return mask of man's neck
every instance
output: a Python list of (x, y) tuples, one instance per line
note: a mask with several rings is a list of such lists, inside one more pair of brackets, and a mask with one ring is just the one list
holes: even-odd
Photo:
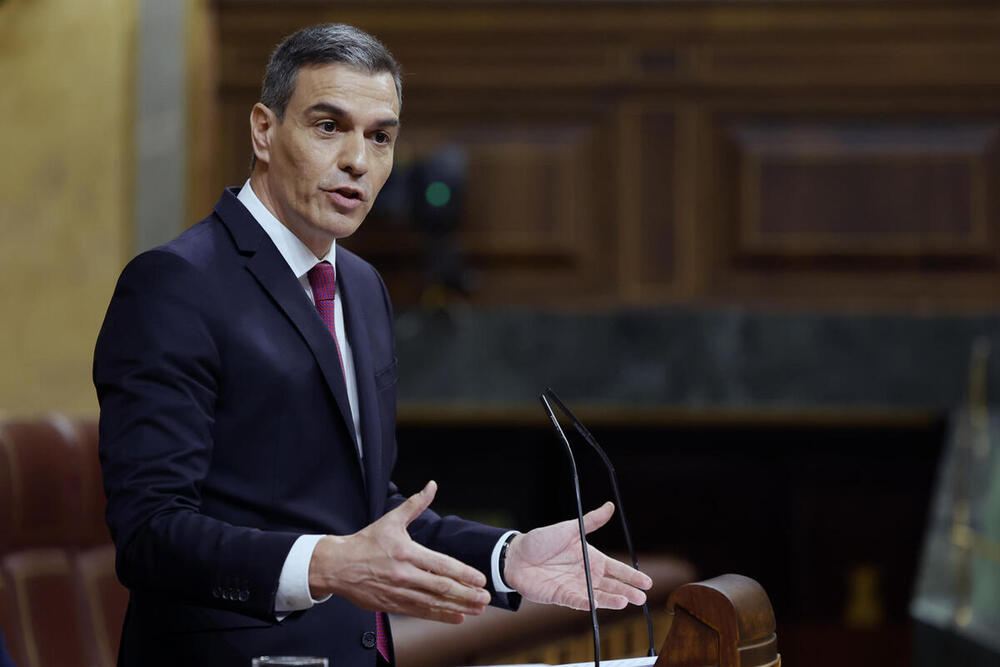
[(329, 253), (333, 243), (332, 239), (320, 238), (314, 235), (307, 235), (287, 222), (287, 216), (275, 206), (265, 174), (261, 171), (259, 161), (250, 176), (250, 186), (258, 199), (278, 221), (288, 229), (305, 245), (310, 249), (317, 258), (323, 258)]

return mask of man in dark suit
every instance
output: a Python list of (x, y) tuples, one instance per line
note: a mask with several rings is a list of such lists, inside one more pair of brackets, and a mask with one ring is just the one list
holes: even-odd
[[(357, 230), (389, 174), (398, 131), (401, 94), (398, 65), (377, 39), (349, 26), (323, 24), (297, 32), (277, 47), (266, 70), (261, 100), (250, 113), (253, 171), (243, 188), (224, 191), (212, 214), (171, 242), (135, 258), (122, 272), (98, 340), (93, 371), (101, 406), (100, 449), (119, 576), (131, 591), (119, 658), (120, 665), (247, 665), (251, 656), (267, 654), (324, 655), (336, 666), (392, 662), (384, 611), (456, 623), (492, 604), (515, 609), (520, 598), (587, 608), (579, 538), (571, 521), (518, 534), (429, 511), (437, 487), (433, 483), (406, 499), (389, 480), (396, 457), (395, 412), (396, 365), (389, 298), (375, 269), (335, 243)], [(642, 602), (650, 578), (592, 549), (598, 604), (612, 608)], [(606, 523), (614, 509), (609, 503), (586, 516), (588, 531)]]

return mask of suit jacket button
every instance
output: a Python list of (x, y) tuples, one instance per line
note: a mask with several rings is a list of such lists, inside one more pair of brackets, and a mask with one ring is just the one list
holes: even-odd
[(212, 597), (213, 597), (217, 599), (221, 597), (222, 593), (221, 588), (217, 586), (212, 589), (211, 593)]
[(249, 593), (248, 591), (244, 589), (239, 592), (239, 594), (238, 598), (240, 602), (245, 602), (247, 601), (249, 597)]
[(376, 636), (374, 632), (370, 631), (365, 631), (362, 635), (361, 640), (362, 646), (366, 649), (371, 649), (375, 647), (376, 643)]

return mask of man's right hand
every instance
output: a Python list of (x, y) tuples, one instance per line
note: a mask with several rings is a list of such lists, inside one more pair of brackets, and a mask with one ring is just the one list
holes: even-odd
[(404, 503), (355, 534), (347, 536), (324, 536), (316, 546), (309, 566), (309, 585), (313, 599), (332, 594), (346, 598), (362, 608), (406, 615), (455, 624), (463, 622), (465, 614), (480, 615), (490, 600), (485, 575), (453, 558), (431, 550), (413, 541), (406, 530), (407, 526), (432, 503), (438, 487), (431, 480), (422, 491), (409, 497)]

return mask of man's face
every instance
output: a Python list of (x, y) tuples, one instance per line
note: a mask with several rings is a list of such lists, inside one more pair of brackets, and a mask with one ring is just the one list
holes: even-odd
[(360, 226), (391, 171), (399, 121), (399, 102), (391, 73), (369, 74), (343, 64), (304, 66), (298, 71), (295, 87), (282, 121), (263, 105), (256, 105), (251, 115), (251, 129), (255, 152), (260, 163), (251, 178), (255, 192), (268, 209), (318, 256), (325, 255), (334, 239), (348, 237)]

